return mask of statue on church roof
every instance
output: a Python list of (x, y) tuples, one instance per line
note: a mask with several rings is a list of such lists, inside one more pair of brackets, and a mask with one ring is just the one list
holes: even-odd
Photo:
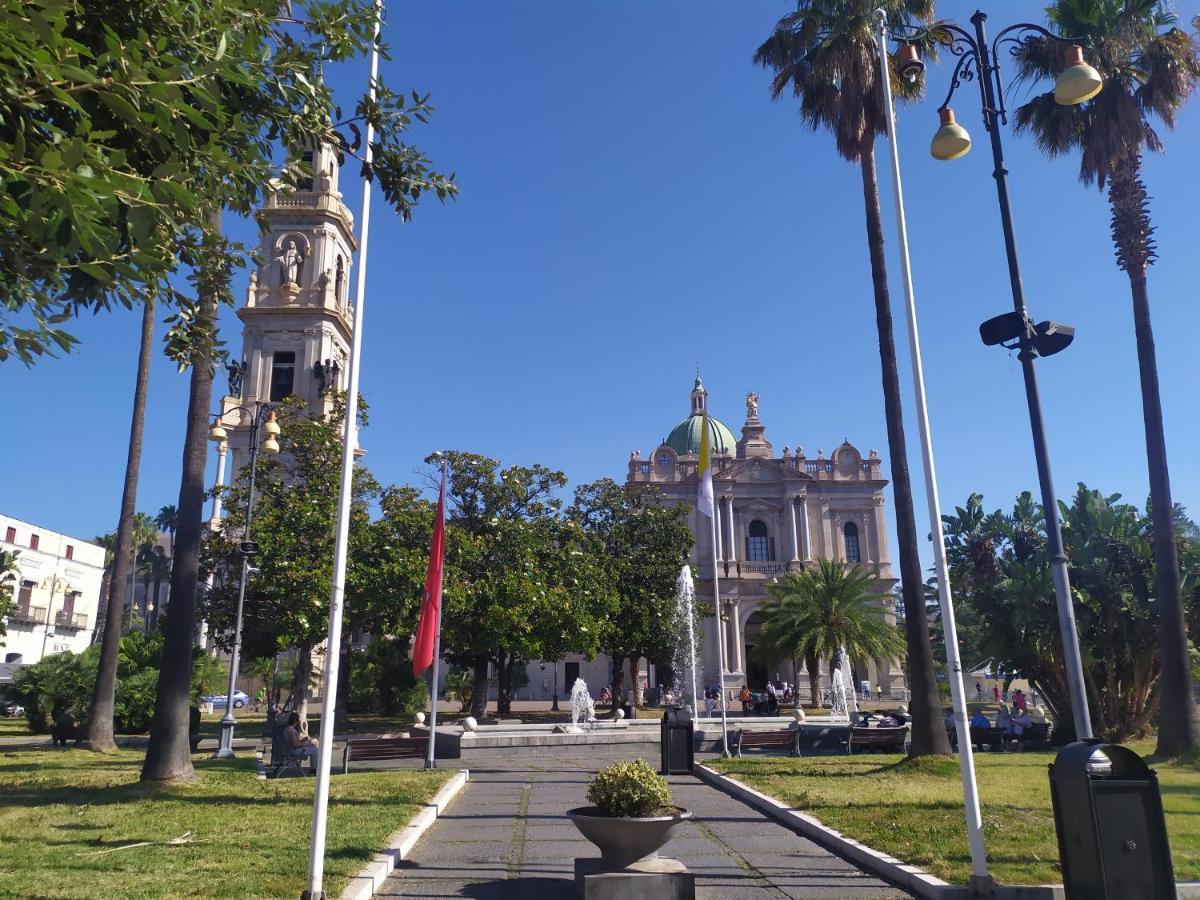
[(301, 267), (304, 261), (303, 254), (297, 249), (295, 240), (288, 240), (285, 251), (277, 257), (281, 267), (282, 285), (298, 285)]
[(242, 388), (243, 379), (247, 369), (245, 361), (239, 362), (235, 361), (227, 364), (228, 382), (228, 396), (240, 397)]
[(746, 400), (747, 420), (757, 419), (758, 413), (759, 394), (754, 391), (749, 391), (746, 396)]

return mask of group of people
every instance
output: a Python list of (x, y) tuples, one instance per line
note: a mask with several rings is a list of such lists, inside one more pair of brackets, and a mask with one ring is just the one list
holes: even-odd
[[(1027, 701), (1023, 693), (1019, 690), (1014, 693), (1011, 710), (1007, 703), (1000, 702), (994, 726), (1001, 729), (1007, 738), (1015, 738), (1020, 736), (1030, 727), (1045, 720), (1039, 713), (1036, 717), (1030, 714)], [(978, 707), (969, 721), (969, 727), (973, 729), (989, 729), (993, 727), (993, 721)], [(946, 710), (945, 721), (947, 729), (952, 732), (955, 727), (953, 709)]]

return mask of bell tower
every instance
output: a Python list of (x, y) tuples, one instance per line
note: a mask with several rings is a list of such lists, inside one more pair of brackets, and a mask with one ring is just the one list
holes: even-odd
[(345, 389), (352, 330), (349, 284), (352, 255), (357, 248), (353, 219), (338, 189), (340, 154), (331, 143), (319, 143), (302, 153), (303, 162), (312, 169), (295, 191), (274, 183), (260, 214), (263, 225), (259, 266), (251, 271), (245, 304), (237, 313), (243, 324), (242, 357), (229, 365), (228, 392), (222, 403), (235, 475), (245, 462), (250, 418), (233, 410), (239, 405), (253, 408), (256, 402), (279, 402), (290, 395), (302, 398), (310, 410), (326, 412), (331, 406), (326, 389)]

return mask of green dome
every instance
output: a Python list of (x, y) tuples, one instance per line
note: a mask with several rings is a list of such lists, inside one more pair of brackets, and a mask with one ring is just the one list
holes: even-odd
[[(694, 455), (699, 454), (703, 416), (695, 413), (677, 425), (671, 432), (665, 443), (679, 455)], [(734, 452), (736, 440), (732, 432), (721, 422), (709, 415), (708, 420), (710, 451), (714, 455)]]

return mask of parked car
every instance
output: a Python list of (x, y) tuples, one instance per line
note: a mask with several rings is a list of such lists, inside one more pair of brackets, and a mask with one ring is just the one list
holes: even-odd
[(24, 715), (25, 711), (24, 707), (20, 704), (14, 701), (5, 701), (0, 704), (0, 715), (7, 717), (16, 717)]
[[(228, 702), (226, 695), (220, 695), (210, 694), (202, 697), (201, 700), (206, 703), (210, 703), (215, 708), (225, 708)], [(238, 689), (233, 696), (233, 705), (235, 709), (244, 707), (249, 703), (249, 699), (248, 695)]]

